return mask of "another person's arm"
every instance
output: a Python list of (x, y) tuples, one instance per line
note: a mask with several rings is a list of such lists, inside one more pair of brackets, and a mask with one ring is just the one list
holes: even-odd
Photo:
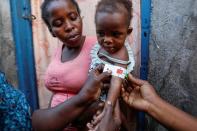
[(197, 119), (184, 112), (177, 108), (171, 105), (165, 101), (160, 98), (156, 93), (152, 85), (151, 85), (147, 82), (136, 78), (131, 75), (129, 75), (129, 80), (133, 89), (130, 93), (126, 91), (123, 88), (122, 92), (122, 96), (126, 103), (127, 103), (132, 107), (146, 112), (158, 121), (165, 126), (170, 129), (177, 130), (182, 131), (180, 130), (187, 131), (192, 131), (197, 129)]
[(59, 130), (63, 129), (66, 125), (67, 124), (71, 122), (78, 116), (93, 102), (97, 99), (100, 94), (100, 89), (101, 85), (100, 81), (106, 77), (110, 76), (108, 75), (110, 74), (106, 72), (101, 74), (100, 75), (101, 69), (96, 69), (91, 72), (84, 86), (77, 96), (75, 96), (61, 104), (53, 108), (36, 110), (33, 114), (32, 119), (32, 123), (34, 130)]

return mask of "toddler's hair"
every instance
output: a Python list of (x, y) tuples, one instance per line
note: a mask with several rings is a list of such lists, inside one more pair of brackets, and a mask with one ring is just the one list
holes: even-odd
[(129, 0), (102, 0), (97, 4), (95, 16), (95, 21), (96, 19), (97, 13), (102, 12), (112, 13), (116, 12), (120, 12), (121, 10), (120, 6), (122, 5), (126, 10), (128, 13), (127, 25), (129, 26), (130, 24), (130, 22), (132, 18), (132, 2)]
[[(47, 9), (51, 2), (56, 1), (62, 1), (60, 0), (44, 0), (44, 1), (41, 6), (41, 16), (47, 26), (50, 27), (50, 26), (47, 19), (48, 19), (49, 13), (48, 15)], [(80, 11), (78, 3), (74, 0), (70, 0), (76, 8), (78, 13), (80, 14)], [(67, 0), (66, 0), (64, 1), (69, 1)]]

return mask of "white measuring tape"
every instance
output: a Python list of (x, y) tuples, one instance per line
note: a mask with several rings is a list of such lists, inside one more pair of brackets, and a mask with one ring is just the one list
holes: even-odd
[(117, 66), (106, 64), (105, 64), (103, 72), (111, 71), (113, 76), (115, 76), (119, 77), (123, 79), (125, 78), (127, 72), (125, 68)]

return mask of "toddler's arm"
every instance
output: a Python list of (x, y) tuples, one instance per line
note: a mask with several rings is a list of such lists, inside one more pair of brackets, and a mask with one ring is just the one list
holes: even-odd
[(110, 86), (107, 97), (107, 102), (111, 102), (114, 107), (115, 103), (117, 100), (120, 94), (122, 81), (122, 78), (116, 77), (117, 76), (112, 76), (110, 83)]

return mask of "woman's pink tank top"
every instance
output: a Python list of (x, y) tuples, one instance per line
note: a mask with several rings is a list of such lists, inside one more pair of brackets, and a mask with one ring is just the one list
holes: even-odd
[(54, 93), (54, 94), (51, 101), (51, 107), (53, 107), (61, 103), (75, 95), (79, 92), (81, 88), (84, 84), (87, 78), (88, 74), (89, 67), (91, 60), (90, 55), (90, 51), (92, 47), (96, 42), (96, 38), (94, 37), (86, 37), (84, 44), (80, 53), (75, 59), (62, 63), (61, 60), (62, 48), (63, 44), (62, 44), (58, 47), (56, 52), (54, 56), (53, 55), (52, 60), (47, 69), (45, 76), (45, 83), (46, 87)]

